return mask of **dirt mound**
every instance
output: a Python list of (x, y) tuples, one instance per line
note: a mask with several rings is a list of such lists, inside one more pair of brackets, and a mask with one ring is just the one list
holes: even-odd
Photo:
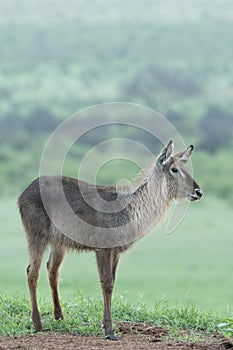
[(117, 341), (112, 341), (106, 340), (100, 337), (90, 337), (66, 334), (47, 332), (43, 334), (37, 334), (29, 336), (13, 337), (4, 337), (0, 338), (0, 350), (10, 350), (14, 349), (29, 350), (59, 350), (63, 349), (74, 350), (100, 350), (104, 349), (111, 350), (136, 350), (151, 350), (155, 349), (166, 350), (176, 350), (177, 349), (182, 350), (186, 349), (199, 350), (205, 350), (209, 349), (214, 350), (218, 350), (233, 349), (233, 344), (232, 340), (228, 340), (221, 336), (208, 336), (202, 337), (200, 342), (184, 342), (173, 340), (167, 340), (168, 332), (165, 328), (157, 327), (153, 327), (139, 323), (133, 323), (125, 322), (118, 325), (118, 328), (121, 334), (117, 336)]

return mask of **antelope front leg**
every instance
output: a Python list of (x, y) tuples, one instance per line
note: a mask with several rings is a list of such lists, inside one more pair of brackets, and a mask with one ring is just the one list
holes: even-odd
[(103, 294), (104, 304), (103, 325), (105, 332), (106, 339), (114, 340), (116, 339), (112, 328), (111, 310), (111, 306), (112, 292), (114, 283), (113, 274), (113, 249), (100, 249), (96, 254), (99, 273), (102, 290)]

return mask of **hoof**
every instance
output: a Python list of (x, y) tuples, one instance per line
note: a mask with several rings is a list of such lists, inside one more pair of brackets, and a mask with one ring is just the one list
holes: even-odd
[(58, 313), (60, 314), (55, 314), (54, 316), (55, 320), (59, 321), (60, 320), (64, 320), (64, 317), (62, 313)]
[(63, 320), (64, 318), (63, 313), (61, 307), (55, 307), (54, 312), (54, 318), (57, 320)]
[(34, 326), (35, 330), (36, 334), (38, 332), (42, 332), (43, 330), (42, 325), (36, 325)]
[(108, 334), (110, 335), (106, 335), (105, 338), (105, 339), (109, 340), (113, 340), (111, 341), (116, 340), (116, 337), (113, 335), (115, 334)]
[(33, 312), (32, 310), (32, 322), (35, 329), (35, 332), (41, 332), (43, 329), (40, 316), (39, 312), (37, 310)]

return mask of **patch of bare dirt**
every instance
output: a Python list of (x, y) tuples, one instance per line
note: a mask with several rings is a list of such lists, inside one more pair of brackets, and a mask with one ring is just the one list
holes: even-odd
[(116, 341), (110, 341), (100, 337), (90, 337), (66, 334), (47, 332), (43, 334), (37, 334), (28, 336), (14, 337), (4, 337), (0, 338), (0, 350), (11, 350), (15, 349), (22, 350), (59, 350), (63, 349), (72, 350), (100, 350), (104, 349), (111, 350), (151, 350), (155, 349), (164, 350), (191, 350), (205, 350), (209, 349), (214, 350), (218, 350), (233, 349), (233, 339), (226, 339), (222, 336), (217, 336), (201, 337), (201, 342), (184, 342), (173, 340), (167, 340), (168, 332), (165, 328), (153, 327), (138, 323), (133, 324), (125, 322), (118, 325), (118, 329), (122, 333), (118, 336)]

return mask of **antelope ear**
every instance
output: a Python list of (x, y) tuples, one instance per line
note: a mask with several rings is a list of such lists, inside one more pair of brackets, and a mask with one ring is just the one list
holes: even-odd
[(190, 145), (185, 151), (180, 152), (176, 154), (175, 154), (174, 158), (177, 159), (178, 162), (181, 162), (185, 164), (188, 160), (191, 155), (194, 148), (194, 145)]
[(162, 151), (158, 157), (156, 163), (160, 166), (164, 166), (171, 156), (174, 148), (174, 144), (172, 140), (170, 140), (168, 144)]

